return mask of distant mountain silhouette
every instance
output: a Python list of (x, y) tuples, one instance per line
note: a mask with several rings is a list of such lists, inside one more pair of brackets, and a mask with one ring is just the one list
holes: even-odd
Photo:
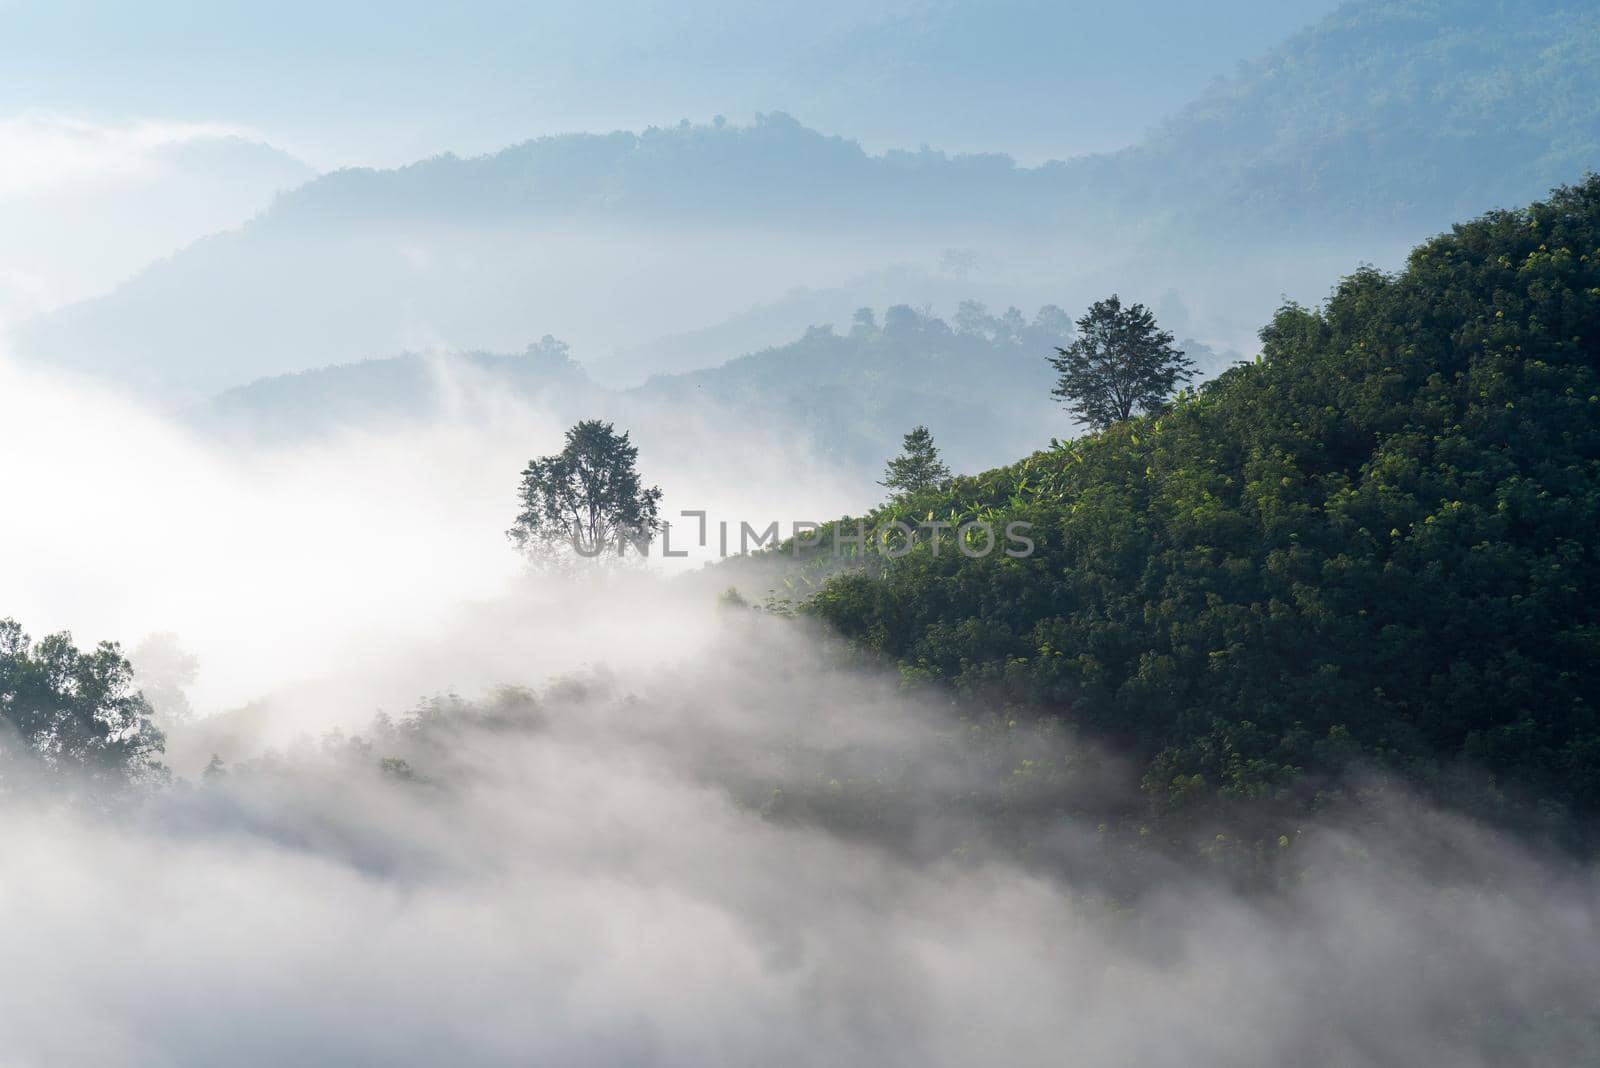
[[(18, 333), (19, 350), (170, 393), (204, 394), (260, 376), (404, 349), (511, 350), (549, 329), (589, 354), (631, 349), (717, 323), (801, 285), (822, 290), (896, 262), (932, 264), (950, 247), (972, 248), (997, 265), (995, 278), (1072, 307), (1113, 290), (1144, 297), (1175, 288), (1206, 325), (1205, 338), (1234, 345), (1267, 316), (1277, 295), (1317, 300), (1352, 256), (1393, 255), (1463, 214), (1528, 200), (1600, 162), (1600, 15), (1587, 4), (1542, 0), (1471, 0), (1461, 4), (1352, 2), (1215, 87), (1132, 150), (1027, 168), (1003, 156), (953, 156), (930, 150), (874, 154), (777, 113), (745, 126), (718, 123), (623, 133), (542, 138), (476, 159), (441, 157), (391, 171), (349, 170), (327, 175), (284, 196), (265, 215), (237, 231), (205, 240), (143, 272), (111, 295), (32, 322)], [(943, 299), (942, 287), (909, 281), (891, 300), (916, 305)], [(772, 335), (742, 334), (741, 345), (777, 342), (795, 325), (774, 320)], [(693, 355), (676, 354), (672, 368), (692, 366)]]

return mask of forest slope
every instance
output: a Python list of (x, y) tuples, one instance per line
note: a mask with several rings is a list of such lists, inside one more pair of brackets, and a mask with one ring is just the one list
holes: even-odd
[(1114, 736), (1144, 757), (1146, 790), (1163, 807), (1220, 799), (1305, 797), (1350, 765), (1386, 767), (1447, 794), (1469, 791), (1476, 806), (1593, 812), (1600, 804), (1600, 447), (1600, 177), (1523, 210), (1491, 213), (1418, 248), (1397, 276), (1366, 269), (1347, 278), (1321, 311), (1287, 305), (1264, 331), (1260, 360), (1228, 371), (1165, 411), (888, 505), (872, 518), (1031, 521), (1037, 548), (1028, 559), (932, 552), (926, 539), (904, 558), (833, 579), (809, 602), (809, 611), (900, 663), (905, 673), (991, 694), (1038, 713), (1061, 713)]

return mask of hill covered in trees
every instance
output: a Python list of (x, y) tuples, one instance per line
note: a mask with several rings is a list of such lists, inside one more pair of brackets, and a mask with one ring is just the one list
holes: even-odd
[(953, 463), (970, 470), (983, 466), (980, 458), (995, 455), (1004, 442), (1039, 441), (1051, 427), (1069, 425), (1049, 396), (1051, 373), (1044, 357), (1071, 335), (1072, 321), (1059, 307), (1045, 306), (1029, 319), (1014, 307), (997, 316), (969, 301), (950, 322), (903, 305), (889, 308), (880, 316), (863, 308), (848, 328), (814, 327), (794, 342), (742, 357), (712, 369), (655, 378), (628, 395), (637, 402), (665, 412), (706, 406), (733, 420), (788, 426), (811, 455), (826, 457), (863, 471), (876, 469), (897, 448), (902, 434), (916, 423), (928, 423)]
[[(274, 377), (228, 391), (190, 411), (192, 423), (218, 436), (282, 441), (453, 417), (484, 417), (513, 400), (563, 421), (600, 416), (640, 432), (640, 440), (659, 444), (693, 419), (711, 426), (780, 428), (804, 454), (865, 475), (877, 469), (907, 429), (919, 421), (929, 423), (952, 462), (970, 471), (1031, 449), (1071, 423), (1049, 395), (1053, 376), (1046, 358), (1074, 329), (1069, 315), (1049, 305), (1028, 316), (1013, 307), (997, 313), (968, 300), (949, 321), (903, 305), (858, 311), (850, 324), (819, 324), (787, 344), (751, 353), (709, 370), (658, 376), (631, 390), (607, 390), (590, 381), (564, 344), (548, 336), (520, 354), (466, 353), (437, 358), (409, 355)], [(1189, 340), (1185, 346), (1213, 368), (1226, 359)]]
[(1168, 410), (1036, 453), (1019, 463), (889, 502), (869, 520), (1031, 522), (1035, 551), (1024, 559), (933, 551), (926, 536), (904, 557), (830, 579), (805, 609), (900, 665), (907, 678), (941, 681), (1035, 716), (1061, 715), (1118, 741), (1142, 760), (1145, 792), (1157, 810), (1180, 813), (1260, 802), (1300, 807), (1352, 784), (1339, 773), (1373, 767), (1490, 814), (1537, 819), (1600, 809), (1600, 560), (1593, 534), (1600, 526), (1600, 177), (1521, 210), (1490, 213), (1416, 249), (1398, 275), (1363, 269), (1345, 280), (1321, 310), (1286, 305), (1262, 332), (1262, 355), (1181, 396)]
[(1344, 4), (1325, 18), (1222, 80), (1133, 149), (1081, 162), (1083, 185), (1106, 203), (1117, 202), (1131, 224), (1167, 214), (1163, 230), (1195, 237), (1292, 235), (1297, 243), (1344, 229), (1378, 240), (1422, 235), (1491, 208), (1512, 208), (1600, 165), (1600, 10), (1578, 0), (1464, 0), (1447, 4), (1426, 0), (1361, 0)]

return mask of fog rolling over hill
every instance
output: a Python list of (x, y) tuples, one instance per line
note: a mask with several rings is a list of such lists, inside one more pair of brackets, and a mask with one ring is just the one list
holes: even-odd
[[(473, 161), (439, 158), (393, 172), (346, 171), (330, 175), (283, 198), (265, 215), (240, 230), (211, 237), (135, 278), (111, 295), (20, 330), (19, 350), (159, 391), (210, 392), (260, 376), (405, 349), (483, 349), (513, 352), (547, 331), (570, 341), (578, 352), (604, 352), (704, 326), (799, 285), (829, 286), (897, 260), (938, 264), (946, 249), (998, 233), (1020, 236), (1028, 222), (1022, 203), (1003, 220), (973, 209), (997, 187), (1025, 192), (1034, 175), (999, 157), (959, 162), (933, 152), (871, 157), (854, 144), (809, 131), (785, 116), (772, 116), (749, 127), (713, 126), (540, 140)], [(1029, 267), (1053, 256), (1037, 247), (1026, 254)]]
[[(1022, 557), (913, 549), (829, 580), (799, 613), (707, 591), (747, 576), (739, 561), (677, 578), (643, 569), (524, 570), (504, 539), (518, 465), (560, 446), (564, 421), (538, 409), (562, 390), (594, 389), (553, 337), (518, 355), (376, 361), (257, 383), (214, 403), (225, 425), (306, 415), (292, 441), (216, 443), (98, 383), (0, 362), (0, 420), (18, 441), (50, 444), (7, 471), (16, 507), (0, 525), (6, 596), (42, 627), (0, 622), (1, 900), (0, 1042), (19, 1063), (861, 1065), (1566, 1065), (1600, 1058), (1600, 902), (1591, 819), (1599, 800), (1594, 528), (1600, 509), (1600, 177), (1523, 211), (1492, 214), (1418, 249), (1401, 275), (1359, 269), (1323, 308), (1284, 307), (1265, 332), (1263, 357), (1168, 405), (990, 471), (895, 494), (872, 517), (1034, 519), (1041, 551)], [(1054, 315), (979, 314), (971, 305), (950, 324), (901, 306), (725, 365), (640, 386), (694, 447), (637, 458), (686, 505), (742, 517), (815, 503), (842, 488), (768, 416), (826, 393), (836, 419), (870, 411), (872, 375), (916, 383), (915, 360), (938, 367), (926, 406), (984, 389), (984, 368), (1060, 329)], [(100, 635), (178, 631), (133, 665)], [(738, 407), (782, 399), (730, 426), (689, 402), (703, 395)]]
[[(1172, 288), (1196, 316), (1200, 340), (1241, 348), (1281, 296), (1315, 302), (1352, 259), (1395, 265), (1403, 248), (1466, 213), (1529, 199), (1597, 162), (1595, 14), (1587, 5), (1515, 0), (1458, 5), (1350, 3), (1217, 85), (1131, 149), (1028, 168), (1000, 155), (949, 155), (935, 150), (872, 152), (775, 112), (748, 123), (693, 124), (625, 133), (545, 137), (478, 158), (439, 157), (394, 170), (343, 170), (302, 187), (245, 228), (214, 237), (140, 274), (111, 295), (38, 320), (17, 331), (21, 353), (189, 398), (261, 376), (408, 349), (513, 351), (549, 331), (588, 355), (635, 349), (777, 301), (797, 285), (833, 291), (899, 262), (918, 266), (901, 293), (858, 298), (854, 303), (930, 303), (948, 299), (939, 275), (951, 248), (975, 253), (973, 276), (990, 302), (1079, 306), (1111, 289), (1152, 298)], [(784, 341), (796, 324), (740, 337), (741, 350)], [(609, 363), (618, 383), (637, 380), (639, 366), (627, 359)]]
[[(519, 354), (465, 353), (397, 356), (267, 378), (225, 392), (185, 411), (186, 421), (211, 439), (253, 447), (324, 441), (354, 432), (399, 432), (428, 426), (505, 418), (520, 405), (563, 423), (599, 416), (629, 428), (654, 462), (670, 468), (698, 463), (697, 450), (726, 447), (755, 426), (847, 484), (873, 485), (907, 430), (920, 423), (931, 427), (945, 456), (960, 471), (975, 472), (1037, 449), (1075, 425), (1051, 393), (1056, 377), (1046, 358), (1073, 336), (1071, 316), (1049, 304), (1028, 317), (1015, 308), (994, 311), (976, 301), (962, 301), (949, 321), (903, 305), (857, 309), (843, 324), (816, 324), (786, 344), (739, 356), (716, 368), (653, 377), (632, 389), (609, 389), (589, 378), (566, 344), (548, 335)], [(1216, 372), (1238, 358), (1189, 339), (1182, 346), (1205, 372)], [(684, 426), (720, 428), (721, 445)]]
[[(946, 719), (937, 698), (851, 664), (811, 633), (669, 599), (552, 598), (550, 590), (433, 634), (425, 646), (461, 672), (491, 651), (508, 679), (553, 660), (547, 636), (577, 632), (614, 650), (605, 668), (470, 701), (447, 696), (264, 756), (215, 729), (205, 739), (223, 750), (209, 773), (107, 821), (86, 810), (15, 804), (0, 831), (8, 856), (0, 888), (15, 903), (4, 932), (7, 1049), (27, 1063), (170, 1061), (242, 1064), (738, 1064), (966, 1066), (978, 1063), (1120, 1065), (1278, 1066), (1289, 1062), (1477, 1065), (1583, 1063), (1596, 1048), (1585, 1018), (1597, 945), (1592, 876), (1472, 824), (1399, 799), (1358, 829), (1307, 821), (1293, 843), (1297, 877), (1276, 895), (1242, 893), (1199, 865), (1176, 864), (1058, 814), (1063, 799), (1120, 797), (1114, 762), (1060, 734)], [(133, 943), (114, 936), (129, 909), (160, 909), (159, 936)], [(89, 988), (97, 1007), (83, 1027), (54, 1025)], [(372, 678), (407, 664), (416, 647), (391, 646)]]
[(302, 184), (316, 173), (302, 161), (244, 131), (219, 123), (144, 122), (106, 123), (43, 114), (0, 119), (0, 270), (0, 329), (29, 317), (106, 292), (153, 261), (165, 257), (207, 233), (236, 226), (267, 207), (276, 193)]

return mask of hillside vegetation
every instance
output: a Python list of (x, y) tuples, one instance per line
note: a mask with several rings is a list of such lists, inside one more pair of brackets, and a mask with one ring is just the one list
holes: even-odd
[(1600, 565), (1593, 534), (1600, 528), (1600, 177), (1522, 210), (1490, 213), (1416, 249), (1397, 276), (1364, 269), (1345, 279), (1321, 311), (1287, 305), (1263, 331), (1260, 359), (1224, 373), (1160, 413), (883, 507), (874, 521), (982, 518), (1031, 521), (1037, 549), (1028, 559), (932, 552), (925, 538), (905, 557), (831, 579), (806, 609), (901, 664), (904, 674), (995, 696), (1035, 714), (1061, 714), (1116, 738), (1141, 757), (1150, 800), (1165, 810), (1256, 800), (1310, 802), (1354, 765), (1395, 773), (1478, 808), (1523, 813), (1594, 812), (1600, 805)]

